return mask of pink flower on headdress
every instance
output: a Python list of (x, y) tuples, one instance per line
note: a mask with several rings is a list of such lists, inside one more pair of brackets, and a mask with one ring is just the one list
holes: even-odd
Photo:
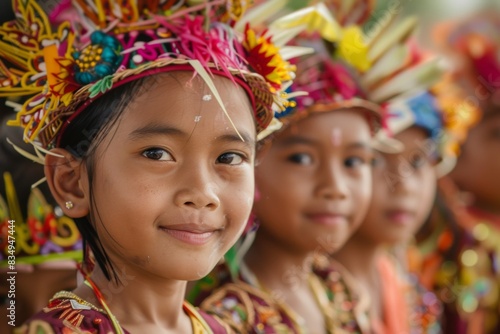
[(242, 62), (238, 57), (242, 50), (237, 50), (242, 47), (238, 45), (234, 36), (227, 30), (230, 28), (222, 24), (213, 24), (209, 26), (207, 31), (205, 25), (204, 17), (200, 16), (191, 17), (187, 16), (172, 21), (168, 21), (161, 17), (155, 17), (159, 22), (172, 33), (173, 38), (178, 40), (172, 43), (172, 48), (171, 53), (175, 56), (191, 59), (198, 60), (203, 66), (208, 67), (209, 63), (213, 63), (221, 70), (227, 73), (230, 78), (229, 68), (238, 69), (242, 69)]
[(342, 63), (338, 63), (324, 62), (324, 69), (322, 79), (327, 81), (326, 85), (330, 84), (332, 89), (334, 90), (341, 96), (342, 100), (348, 100), (360, 95), (361, 95), (361, 91), (357, 82), (354, 80), (353, 75)]

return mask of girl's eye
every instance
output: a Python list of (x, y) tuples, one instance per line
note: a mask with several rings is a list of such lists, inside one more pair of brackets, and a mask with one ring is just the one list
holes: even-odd
[(418, 169), (425, 165), (428, 161), (428, 159), (424, 156), (421, 154), (416, 154), (412, 156), (411, 156), (409, 161), (411, 166), (415, 169)]
[(381, 168), (385, 166), (386, 164), (386, 159), (380, 154), (376, 154), (372, 160), (371, 161), (372, 166), (375, 168)]
[(353, 157), (355, 156), (345, 159), (344, 164), (346, 167), (351, 168), (355, 168), (363, 165), (366, 164), (366, 160), (360, 157)]
[(174, 160), (171, 154), (165, 150), (160, 148), (153, 148), (145, 150), (142, 154), (143, 156), (149, 159), (161, 161), (172, 161)]
[(235, 153), (224, 153), (217, 158), (217, 163), (222, 164), (234, 165), (238, 165), (242, 163), (244, 161), (244, 157), (242, 155)]
[(296, 153), (298, 154), (294, 154), (288, 157), (288, 160), (294, 163), (304, 165), (310, 165), (313, 161), (312, 156), (308, 154), (304, 153)]

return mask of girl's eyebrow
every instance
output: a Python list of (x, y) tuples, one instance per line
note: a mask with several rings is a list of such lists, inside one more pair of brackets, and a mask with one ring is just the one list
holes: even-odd
[(239, 134), (240, 134), (243, 139), (243, 142), (242, 139), (235, 133), (230, 133), (217, 136), (216, 140), (220, 142), (234, 143), (238, 143), (242, 144), (250, 149), (254, 149), (256, 145), (255, 140), (254, 138), (244, 131), (238, 129)]
[[(150, 137), (160, 135), (166, 136), (187, 137), (191, 136), (187, 133), (177, 128), (165, 125), (159, 124), (148, 124), (144, 126), (134, 130), (128, 136), (129, 140), (136, 140)], [(255, 139), (246, 132), (242, 130), (237, 130), (240, 134), (244, 141), (235, 133), (229, 133), (221, 135), (216, 137), (216, 140), (220, 142), (235, 142), (242, 143), (250, 148), (255, 148)]]
[(164, 125), (160, 124), (147, 124), (147, 125), (134, 130), (127, 136), (131, 140), (135, 140), (149, 137), (159, 135), (171, 135), (181, 137), (189, 137), (188, 133), (185, 132), (177, 128)]
[(285, 138), (285, 139), (278, 142), (277, 145), (282, 147), (286, 147), (300, 144), (305, 145), (314, 146), (318, 143), (316, 141), (310, 138), (299, 136), (290, 136), (292, 137)]
[(350, 144), (346, 147), (350, 148), (355, 149), (362, 149), (370, 151), (373, 151), (373, 149), (370, 144), (369, 144), (365, 142), (357, 142)]
[[(278, 146), (282, 147), (286, 147), (300, 144), (305, 145), (313, 146), (318, 145), (318, 142), (314, 139), (301, 136), (291, 136), (277, 143)], [(373, 150), (369, 143), (362, 141), (357, 142), (351, 143), (346, 146), (346, 148), (351, 149), (363, 149), (371, 151)]]

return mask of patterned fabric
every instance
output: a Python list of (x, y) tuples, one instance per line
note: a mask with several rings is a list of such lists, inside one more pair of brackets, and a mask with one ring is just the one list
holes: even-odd
[(390, 287), (387, 293), (382, 292), (384, 303), (383, 308), (387, 318), (382, 322), (371, 321), (368, 312), (370, 303), (356, 293), (356, 285), (354, 277), (339, 263), (331, 259), (320, 258), (316, 260), (316, 269), (329, 285), (327, 289), (333, 293), (332, 301), (336, 319), (340, 327), (348, 333), (369, 333), (386, 334), (408, 332), (412, 334), (423, 333), (441, 333), (439, 322), (442, 308), (436, 296), (431, 292), (423, 287), (413, 276), (409, 276), (403, 273), (392, 259), (388, 257), (381, 259), (378, 266), (382, 282), (386, 283), (385, 287)]
[(210, 314), (214, 314), (222, 319), (227, 323), (238, 333), (304, 333), (304, 329), (297, 323), (293, 319), (278, 301), (268, 294), (254, 287), (242, 276), (236, 279), (232, 279), (228, 266), (224, 263), (219, 265), (206, 277), (197, 283), (193, 289), (188, 300)]
[(425, 227), (433, 232), (422, 238), (419, 245), (423, 258), (415, 264), (413, 270), (419, 273), (426, 287), (433, 289), (444, 305), (444, 332), (456, 334), (475, 333), (491, 334), (500, 332), (500, 271), (499, 267), (500, 247), (500, 217), (488, 216), (473, 208), (466, 208), (458, 199), (459, 193), (450, 179), (441, 179), (440, 184), (440, 191), (437, 203), (432, 213), (429, 225)]
[[(96, 333), (103, 334), (114, 334), (113, 326), (111, 321), (105, 311), (84, 300), (79, 298), (71, 292), (61, 291), (55, 295), (53, 299), (49, 302), (48, 306), (28, 320), (23, 326), (15, 330), (15, 334), (26, 334), (30, 333), (45, 334), (92, 334)], [(214, 317), (196, 309), (185, 302), (184, 311), (190, 317), (194, 334), (219, 334), (234, 333), (228, 327)], [(123, 330), (125, 334), (130, 333), (125, 330)]]
[[(246, 276), (241, 274), (237, 279), (232, 280), (226, 265), (220, 265), (194, 288), (193, 303), (209, 313), (216, 315), (225, 321), (238, 333), (308, 333), (303, 323), (302, 318), (281, 301), (279, 297), (258, 289)], [(355, 333), (362, 333), (357, 319), (354, 315), (355, 300), (347, 288), (339, 271), (322, 257), (315, 260), (314, 271), (311, 282), (318, 282), (322, 287), (318, 290), (326, 295), (328, 304), (324, 309), (327, 326), (327, 333), (338, 333), (342, 334)]]

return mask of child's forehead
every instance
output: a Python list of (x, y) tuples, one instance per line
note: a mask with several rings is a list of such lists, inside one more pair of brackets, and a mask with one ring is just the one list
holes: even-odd
[(326, 132), (322, 131), (303, 131), (284, 133), (274, 140), (273, 147), (280, 149), (292, 148), (298, 146), (307, 146), (313, 148), (335, 150), (339, 150), (353, 148), (359, 148), (371, 150), (371, 143), (369, 135), (363, 136), (358, 133), (348, 132), (342, 131), (339, 127), (335, 127)]
[(324, 137), (326, 133), (329, 137), (324, 139), (331, 141), (331, 137), (351, 139), (363, 139), (371, 137), (370, 126), (368, 121), (362, 113), (355, 110), (337, 110), (335, 111), (310, 114), (303, 118), (287, 125), (287, 127), (276, 137), (281, 138), (292, 136)]

